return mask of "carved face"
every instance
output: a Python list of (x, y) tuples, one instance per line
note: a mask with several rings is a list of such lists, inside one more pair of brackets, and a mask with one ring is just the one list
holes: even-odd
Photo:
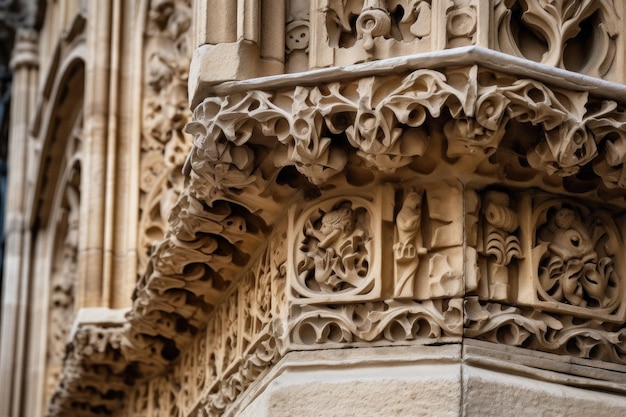
[(548, 249), (566, 262), (572, 259), (578, 259), (583, 262), (595, 261), (597, 257), (593, 245), (591, 238), (586, 228), (577, 217), (573, 210), (566, 208), (561, 208), (556, 213), (554, 217), (553, 235)]
[(320, 231), (325, 234), (329, 233), (333, 230), (336, 229), (340, 230), (344, 232), (348, 232), (352, 230), (353, 225), (352, 212), (348, 207), (344, 207), (339, 209), (332, 211), (328, 213), (323, 217), (321, 226)]
[(421, 199), (419, 195), (415, 192), (410, 192), (407, 196), (404, 202), (403, 207), (411, 208), (412, 209), (416, 209), (420, 206), (421, 202)]

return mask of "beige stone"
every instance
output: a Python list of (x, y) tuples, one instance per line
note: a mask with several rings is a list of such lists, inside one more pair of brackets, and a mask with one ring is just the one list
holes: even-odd
[(184, 0), (100, 1), (56, 0), (29, 21), (37, 30), (19, 31), (14, 43), (10, 151), (0, 352), (0, 387), (0, 416), (174, 416), (577, 415), (624, 414), (626, 307), (624, 275), (626, 116), (624, 0), (491, 0), (300, 0), (278, 1)]

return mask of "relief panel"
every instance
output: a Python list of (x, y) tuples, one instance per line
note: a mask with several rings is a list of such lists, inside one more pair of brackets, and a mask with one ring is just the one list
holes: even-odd
[(395, 238), (393, 247), (394, 265), (394, 284), (393, 297), (397, 299), (418, 299), (449, 298), (461, 296), (463, 289), (463, 203), (460, 188), (443, 183), (437, 187), (413, 188), (404, 189), (401, 194), (398, 211), (395, 220)]
[(288, 239), (291, 243), (290, 248), (288, 279), (289, 279), (289, 299), (296, 303), (320, 303), (370, 300), (380, 298), (382, 289), (382, 248), (385, 243), (382, 230), (382, 220), (391, 221), (393, 200), (391, 188), (379, 187), (373, 192), (363, 191), (357, 195), (328, 198), (306, 206), (294, 207), (290, 212), (290, 233)]
[(491, 190), (482, 194), (482, 220), (480, 230), (477, 230), (478, 236), (477, 244), (479, 256), (480, 279), (478, 288), (478, 292), (482, 299), (499, 300), (508, 300), (510, 296), (511, 281), (515, 280), (518, 272), (516, 260), (523, 258), (519, 234), (519, 222), (516, 202), (505, 192)]
[(432, 31), (437, 12), (433, 10), (438, 4), (437, 0), (350, 0), (346, 1), (334, 0), (315, 0), (313, 10), (318, 11), (314, 24), (319, 25), (311, 32), (317, 34), (314, 41), (317, 54), (312, 55), (312, 68), (331, 65), (345, 65), (372, 60), (417, 53), (431, 50), (434, 37)]
[(494, 5), (494, 20), (497, 32), (494, 38), (495, 48), (503, 52), (564, 69), (598, 77), (610, 77), (620, 76), (616, 72), (618, 64), (617, 50), (621, 25), (614, 0), (495, 0)]
[(525, 195), (521, 198), (520, 213), (532, 213), (531, 217), (526, 215), (522, 224), (524, 252), (529, 255), (521, 262), (519, 278), (519, 302), (545, 309), (616, 322), (626, 319), (626, 309), (623, 279), (626, 275), (626, 266), (620, 248), (624, 247), (620, 223), (624, 220), (611, 211), (588, 206), (573, 200), (544, 197), (532, 197)]

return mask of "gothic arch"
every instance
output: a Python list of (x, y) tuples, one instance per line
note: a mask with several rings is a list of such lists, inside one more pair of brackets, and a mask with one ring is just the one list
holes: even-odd
[(33, 234), (31, 250), (35, 257), (30, 272), (34, 288), (32, 297), (40, 300), (30, 312), (33, 339), (30, 353), (40, 365), (43, 385), (40, 389), (41, 394), (47, 401), (55, 388), (61, 369), (72, 322), (77, 309), (76, 294), (80, 285), (77, 274), (80, 227), (80, 191), (82, 162), (81, 147), (82, 139), (86, 49), (83, 36), (75, 36), (71, 39), (63, 39), (56, 47), (45, 76), (40, 100), (29, 140), (29, 157), (32, 168), (28, 174), (30, 187), (33, 187), (32, 200), (28, 202), (31, 217), (29, 221)]

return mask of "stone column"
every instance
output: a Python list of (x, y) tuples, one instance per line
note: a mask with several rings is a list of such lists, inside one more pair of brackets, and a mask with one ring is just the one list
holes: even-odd
[(13, 74), (11, 109), (11, 128), (9, 134), (8, 190), (5, 223), (5, 250), (2, 310), (2, 332), (0, 336), (0, 386), (4, 387), (0, 392), (0, 416), (15, 415), (20, 408), (22, 380), (23, 374), (20, 368), (24, 361), (27, 306), (29, 286), (28, 271), (30, 252), (30, 232), (28, 219), (25, 218), (25, 203), (28, 190), (26, 186), (27, 158), (30, 148), (29, 125), (35, 104), (38, 78), (37, 34), (32, 30), (24, 29), (17, 32), (11, 67)]
[(111, 50), (111, 30), (113, 7), (112, 2), (93, 2), (88, 6), (88, 27), (87, 31), (88, 55), (86, 64), (85, 85), (84, 136), (83, 155), (85, 172), (81, 176), (82, 217), (89, 220), (85, 222), (85, 233), (80, 236), (79, 251), (79, 285), (77, 293), (77, 308), (102, 306), (104, 289), (103, 274), (105, 252), (105, 216), (107, 205), (106, 197), (107, 177), (107, 144), (109, 140), (110, 94)]
[(284, 71), (285, 2), (281, 0), (272, 2), (253, 0), (211, 0), (196, 2), (195, 29), (196, 49), (190, 66), (189, 87), (189, 99), (193, 107), (212, 86), (225, 81), (240, 80), (262, 76), (280, 74)]

